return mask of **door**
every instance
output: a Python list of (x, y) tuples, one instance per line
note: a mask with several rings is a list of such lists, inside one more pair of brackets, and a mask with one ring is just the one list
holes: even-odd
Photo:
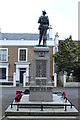
[(26, 68), (20, 68), (20, 83), (23, 83), (23, 76), (26, 71)]

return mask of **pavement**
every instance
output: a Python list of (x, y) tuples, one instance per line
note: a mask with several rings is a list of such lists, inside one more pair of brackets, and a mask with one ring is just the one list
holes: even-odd
[[(22, 90), (23, 91), (27, 88), (19, 87), (7, 87), (9, 86), (1, 88), (0, 89), (0, 117), (1, 115), (4, 116), (5, 111), (8, 107), (15, 96), (16, 94), (16, 90)], [(53, 88), (53, 92), (61, 92), (65, 91), (67, 97), (74, 105), (76, 109), (80, 112), (80, 88), (68, 88), (58, 87), (60, 88), (56, 87), (58, 88)]]

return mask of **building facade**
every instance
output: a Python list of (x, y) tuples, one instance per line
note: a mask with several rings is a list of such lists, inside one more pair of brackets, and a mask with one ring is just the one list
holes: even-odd
[[(15, 72), (16, 76), (16, 81), (19, 81), (19, 83), (23, 83), (23, 74), (26, 73), (26, 78), (28, 82), (32, 74), (32, 60), (34, 55), (34, 51), (33, 51), (35, 46), (38, 45), (39, 39), (38, 41), (39, 36), (38, 34), (26, 33), (0, 33), (0, 82), (6, 82), (13, 81), (13, 75)], [(49, 39), (49, 35), (48, 37), (47, 44), (50, 49), (49, 56), (50, 54), (50, 76), (53, 77), (54, 75), (54, 61), (52, 56), (53, 54), (54, 51), (55, 53), (55, 49), (57, 46), (57, 44), (55, 46), (55, 42), (57, 43), (57, 39)]]

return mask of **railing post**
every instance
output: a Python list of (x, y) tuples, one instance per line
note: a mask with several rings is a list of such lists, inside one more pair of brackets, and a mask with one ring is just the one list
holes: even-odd
[(41, 111), (43, 111), (43, 105), (41, 103)]
[(65, 88), (66, 84), (66, 75), (64, 73), (63, 78), (63, 85)]
[(71, 109), (72, 107), (72, 102), (71, 104)]
[(58, 74), (54, 73), (54, 87), (57, 87), (57, 75)]
[(17, 105), (17, 111), (19, 111), (19, 105)]
[(27, 86), (26, 85), (26, 73), (24, 73), (23, 76), (23, 87)]
[(13, 76), (13, 86), (16, 87), (16, 73), (14, 71)]
[(27, 75), (26, 82), (29, 83), (29, 65), (27, 65), (27, 70), (26, 77)]
[(11, 108), (13, 108), (12, 102), (11, 104)]
[(67, 111), (67, 106), (65, 104), (65, 111)]

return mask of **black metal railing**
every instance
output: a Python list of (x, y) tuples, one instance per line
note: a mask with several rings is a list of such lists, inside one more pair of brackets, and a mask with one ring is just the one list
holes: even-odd
[(65, 110), (66, 111), (67, 111), (67, 107), (70, 106), (71, 106), (71, 109), (73, 105), (74, 106), (73, 104), (54, 104), (50, 103), (52, 104), (42, 103), (36, 103), (38, 104), (34, 103), (29, 103), (23, 104), (19, 103), (18, 105), (17, 103), (15, 104), (11, 104), (11, 108), (13, 108), (13, 105), (16, 106), (17, 106), (17, 110), (18, 112), (20, 107), (21, 108), (20, 106), (24, 106), (25, 109), (27, 105), (28, 106), (40, 106), (42, 112), (45, 105), (46, 107), (49, 106), (54, 106), (52, 107), (56, 106), (60, 107), (61, 106), (62, 107), (63, 106)]
[[(54, 107), (54, 106), (60, 107), (61, 106), (61, 107), (64, 107), (64, 111), (67, 111), (67, 107), (69, 107), (70, 106), (72, 108), (74, 106), (72, 103), (67, 97), (65, 97), (65, 103), (64, 104), (49, 103), (47, 104), (47, 103), (39, 102), (39, 103), (36, 103), (34, 102), (34, 103), (26, 103), (26, 104), (22, 104), (22, 103), (13, 103), (14, 102), (15, 98), (13, 100), (10, 105), (11, 105), (11, 108), (13, 108), (13, 106), (17, 106), (17, 111), (19, 111), (19, 108), (21, 108), (22, 105), (22, 108), (25, 108), (30, 106), (30, 107), (36, 106), (37, 107), (37, 106), (40, 106), (41, 111), (43, 111), (44, 106), (48, 107), (48, 106), (53, 106)], [(53, 92), (53, 94), (57, 94), (57, 95), (60, 95), (62, 97), (62, 93), (61, 92)], [(69, 101), (69, 103), (66, 102)], [(70, 104), (69, 104), (70, 103)]]

